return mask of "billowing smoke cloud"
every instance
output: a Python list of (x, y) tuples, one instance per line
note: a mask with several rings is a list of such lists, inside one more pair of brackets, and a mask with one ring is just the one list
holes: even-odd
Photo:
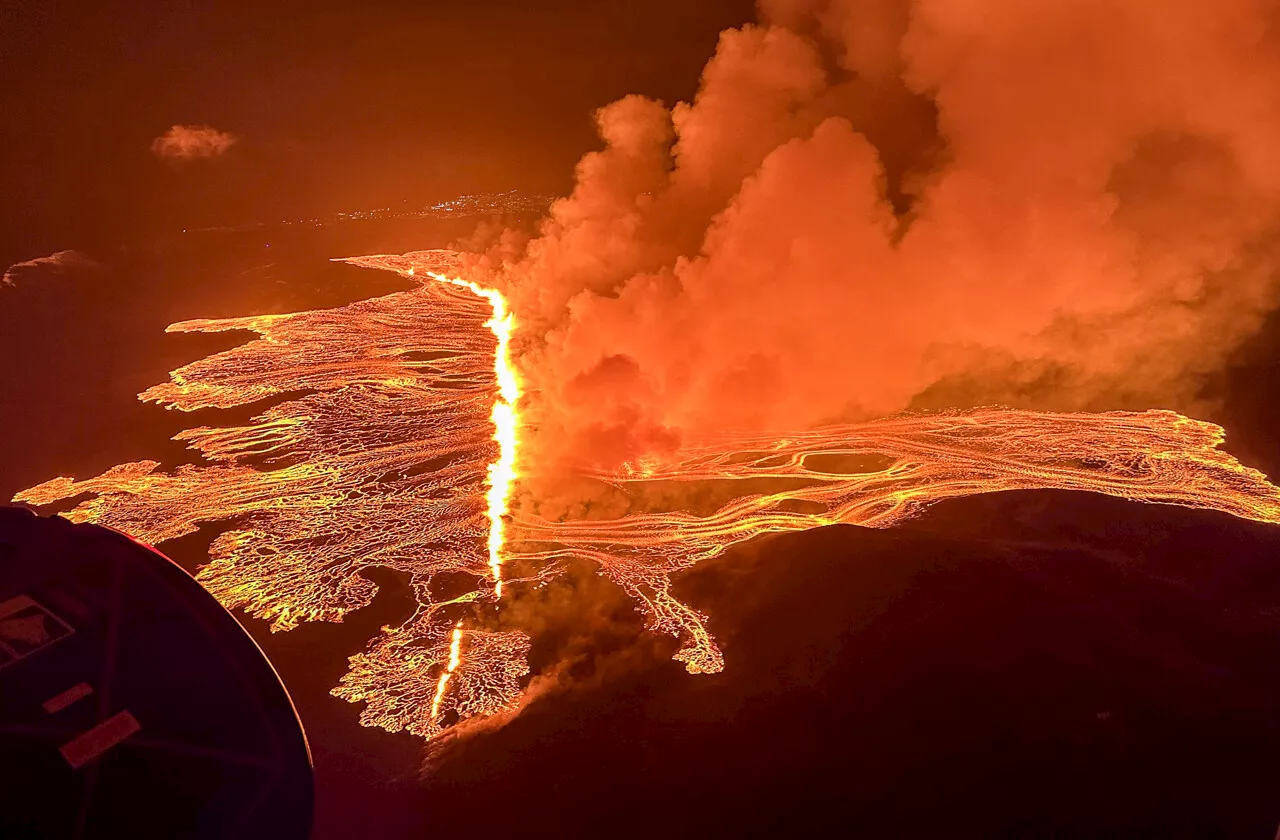
[(157, 157), (167, 160), (186, 161), (198, 159), (219, 157), (239, 140), (235, 135), (202, 125), (174, 125), (152, 143), (151, 150)]
[(508, 235), (471, 267), (508, 287), (523, 324), (520, 348), (544, 461), (558, 449), (608, 462), (669, 448), (689, 433), (728, 426), (795, 427), (931, 405), (999, 402), (1064, 409), (1167, 406), (1191, 408), (1201, 383), (1275, 305), (1280, 175), (1280, 8), (1274, 0), (1076, 0), (1059, 3), (1012, 0), (763, 0), (760, 23), (724, 32), (694, 101), (670, 108), (634, 95), (601, 109), (596, 118), (605, 147), (580, 161), (574, 193), (555, 205), (536, 238)]
[(25, 278), (42, 273), (50, 272), (57, 274), (67, 270), (94, 268), (98, 266), (96, 262), (84, 254), (74, 250), (62, 250), (47, 256), (39, 257), (13, 264), (4, 273), (0, 280), (0, 286), (13, 286)]

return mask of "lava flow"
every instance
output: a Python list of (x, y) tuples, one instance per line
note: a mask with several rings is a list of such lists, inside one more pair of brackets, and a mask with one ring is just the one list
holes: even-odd
[[(432, 279), (466, 288), (476, 295), (487, 300), (492, 308), (492, 316), (485, 324), (498, 339), (494, 355), (494, 372), (498, 390), (491, 414), (494, 431), (493, 439), (499, 446), (498, 459), (487, 467), (489, 489), (486, 495), (489, 532), (487, 544), (490, 569), (493, 577), (496, 597), (500, 597), (502, 589), (502, 555), (505, 539), (505, 518), (508, 514), (512, 491), (516, 478), (516, 451), (518, 444), (516, 407), (520, 397), (519, 379), (510, 355), (510, 341), (514, 328), (514, 317), (507, 309), (506, 300), (499, 291), (434, 272), (426, 272)], [(414, 276), (416, 270), (412, 266), (405, 272), (406, 276)]]
[[(401, 626), (387, 627), (357, 656), (333, 693), (364, 705), (362, 723), (434, 737), (458, 723), (518, 709), (528, 674), (529, 636), (479, 620), (476, 603), (497, 604), (504, 589), (559, 575), (567, 557), (587, 560), (632, 597), (652, 630), (680, 638), (678, 657), (692, 673), (717, 671), (725, 664), (704, 615), (672, 594), (673, 576), (754, 536), (842, 523), (889, 528), (941, 499), (1005, 490), (1045, 488), (1090, 491), (1140, 501), (1210, 509), (1264, 522), (1280, 522), (1280, 490), (1220, 449), (1222, 429), (1168, 411), (1054, 414), (995, 409), (912, 416), (784, 434), (731, 434), (687, 442), (669, 459), (583, 476), (629, 513), (616, 519), (552, 521), (527, 515), (508, 520), (517, 463), (518, 428), (519, 379), (508, 349), (514, 322), (500, 293), (452, 277), (456, 255), (434, 251), (347, 260), (419, 280), (413, 289), (331, 310), (174, 324), (171, 332), (249, 330), (258, 338), (181, 368), (140, 397), (182, 410), (277, 401), (243, 426), (193, 428), (178, 435), (207, 462), (162, 471), (154, 460), (120, 465), (91, 480), (56, 478), (18, 494), (16, 500), (40, 506), (91, 494), (66, 514), (74, 520), (101, 522), (153, 544), (191, 533), (204, 524), (224, 527), (197, 578), (226, 605), (272, 621), (272, 630), (288, 630), (302, 621), (335, 620), (371, 602), (376, 587), (361, 572), (377, 566), (406, 575), (418, 601), (416, 613)], [(504, 562), (514, 559), (527, 577), (504, 577)]]

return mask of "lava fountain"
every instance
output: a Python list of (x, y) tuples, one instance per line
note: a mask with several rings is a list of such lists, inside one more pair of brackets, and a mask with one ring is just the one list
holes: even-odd
[[(679, 638), (677, 656), (693, 674), (725, 667), (707, 617), (672, 594), (674, 576), (755, 536), (841, 523), (883, 528), (898, 524), (938, 500), (989, 492), (1043, 488), (1097, 492), (1137, 501), (1209, 509), (1263, 522), (1280, 523), (1280, 488), (1220, 450), (1223, 429), (1167, 411), (1055, 414), (998, 409), (893, 417), (878, 421), (777, 434), (733, 433), (687, 440), (674, 456), (610, 471), (584, 470), (584, 479), (631, 500), (621, 518), (556, 521), (511, 512), (520, 437), (520, 383), (509, 345), (516, 323), (500, 292), (455, 278), (456, 255), (442, 250), (346, 259), (352, 264), (397, 272), (419, 283), (409, 290), (328, 310), (173, 324), (173, 332), (249, 330), (256, 339), (180, 368), (140, 398), (185, 411), (273, 402), (245, 425), (191, 428), (177, 435), (203, 460), (164, 472), (154, 460), (123, 464), (91, 479), (56, 478), (18, 494), (14, 500), (42, 506), (90, 495), (65, 514), (73, 520), (100, 522), (157, 544), (211, 525), (223, 528), (197, 578), (225, 604), (270, 621), (279, 632), (305, 621), (336, 621), (371, 602), (376, 587), (360, 573), (378, 566), (406, 575), (419, 605), (406, 623), (384, 629), (355, 657), (333, 693), (364, 705), (362, 723), (433, 738), (464, 722), (517, 711), (528, 679), (529, 636), (485, 622), (477, 606), (500, 607), (505, 588), (544, 582), (562, 573), (568, 557), (589, 561), (631, 597), (653, 631)], [(505, 574), (517, 558), (523, 578)]]
[[(518, 444), (516, 407), (520, 397), (519, 378), (510, 354), (510, 340), (515, 327), (513, 315), (509, 312), (504, 296), (497, 290), (483, 287), (475, 283), (428, 271), (427, 275), (433, 280), (463, 287), (487, 301), (492, 308), (492, 317), (483, 325), (492, 331), (497, 341), (494, 357), (494, 370), (497, 392), (491, 415), (494, 431), (493, 439), (499, 446), (498, 459), (488, 466), (487, 512), (489, 519), (489, 535), (487, 543), (490, 570), (494, 579), (495, 597), (500, 597), (502, 588), (502, 556), (505, 540), (505, 522), (516, 477), (516, 451)], [(412, 266), (403, 273), (411, 278), (416, 273)]]

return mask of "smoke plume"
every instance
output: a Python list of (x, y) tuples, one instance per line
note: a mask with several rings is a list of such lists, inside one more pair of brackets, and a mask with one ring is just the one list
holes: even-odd
[(1192, 405), (1202, 383), (1275, 304), (1280, 185), (1280, 4), (1272, 0), (965, 0), (761, 0), (760, 22), (723, 32), (693, 102), (665, 105), (636, 95), (603, 107), (596, 117), (603, 148), (580, 160), (573, 194), (555, 204), (535, 238), (510, 233), (470, 266), (477, 277), (505, 285), (521, 319), (520, 358), (529, 387), (540, 460), (562, 455), (610, 463), (667, 450), (692, 433), (725, 426), (796, 428), (827, 421), (863, 419), (927, 405), (1001, 402), (1058, 410)]
[(187, 161), (221, 156), (240, 139), (234, 135), (203, 125), (174, 125), (152, 142), (151, 150), (159, 159), (175, 161)]

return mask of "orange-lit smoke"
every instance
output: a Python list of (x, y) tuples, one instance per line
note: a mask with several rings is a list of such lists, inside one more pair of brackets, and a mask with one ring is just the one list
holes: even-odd
[(687, 434), (728, 426), (782, 428), (881, 416), (909, 407), (1002, 402), (1032, 408), (1079, 409), (1169, 407), (1196, 409), (1197, 388), (1273, 306), (1280, 181), (1280, 7), (1272, 0), (1077, 0), (1065, 4), (1019, 0), (763, 0), (760, 23), (724, 32), (694, 100), (671, 108), (635, 95), (614, 103), (596, 115), (604, 148), (581, 159), (575, 186), (530, 242), (511, 234), (470, 265), (471, 276), (504, 286), (522, 322), (516, 345), (539, 427), (540, 464), (559, 446), (608, 464), (670, 449)]
[(158, 158), (174, 161), (187, 161), (220, 156), (239, 140), (235, 135), (204, 125), (174, 125), (151, 143), (151, 150)]

